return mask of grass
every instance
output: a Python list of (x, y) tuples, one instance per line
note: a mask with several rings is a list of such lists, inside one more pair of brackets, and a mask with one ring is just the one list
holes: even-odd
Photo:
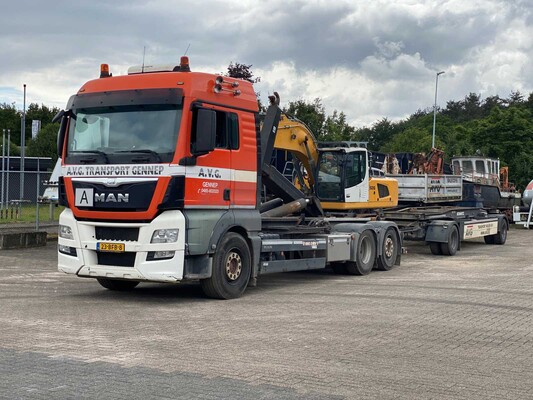
[[(5, 209), (1, 212), (0, 225), (7, 225), (11, 224), (36, 222), (37, 208), (36, 204), (31, 204), (29, 205), (23, 205), (19, 207), (11, 207), (7, 210)], [(65, 207), (61, 206), (56, 207), (54, 204), (39, 204), (39, 221), (42, 222), (58, 221), (60, 212), (61, 213)], [(50, 207), (52, 207), (52, 220), (50, 217)]]

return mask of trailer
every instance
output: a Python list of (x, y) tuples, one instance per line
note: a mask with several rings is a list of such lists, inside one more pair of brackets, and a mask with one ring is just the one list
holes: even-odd
[(387, 176), (398, 181), (398, 202), (404, 204), (433, 204), (447, 202), (455, 202), (462, 200), (462, 191), (463, 183), (461, 175), (429, 174), (397, 174), (393, 175), (387, 174)]
[(432, 254), (453, 256), (461, 249), (461, 241), (483, 237), (486, 244), (503, 245), (506, 241), (509, 224), (505, 215), (497, 212), (493, 213), (481, 208), (476, 208), (448, 206), (428, 206), (426, 207), (410, 207), (384, 211), (384, 219), (397, 223), (405, 240), (424, 241), (429, 244)]

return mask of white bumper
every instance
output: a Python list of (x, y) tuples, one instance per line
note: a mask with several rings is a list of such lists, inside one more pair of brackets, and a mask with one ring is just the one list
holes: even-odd
[[(88, 221), (77, 221), (69, 208), (65, 209), (60, 215), (59, 224), (69, 226), (72, 230), (73, 239), (58, 238), (58, 245), (68, 246), (76, 250), (76, 255), (69, 255), (58, 251), (58, 269), (63, 272), (86, 277), (99, 277), (161, 282), (176, 282), (183, 279), (184, 269), (185, 234), (185, 219), (181, 211), (168, 211), (164, 212), (149, 223), (94, 222)], [(179, 229), (177, 242), (171, 243), (150, 243), (154, 229)], [(125, 253), (116, 254), (97, 252), (97, 242), (118, 243), (125, 243)], [(117, 237), (112, 241), (105, 238), (97, 239), (96, 232), (96, 226), (114, 228)], [(131, 228), (139, 230), (137, 240), (120, 240), (120, 228)], [(175, 251), (172, 259), (147, 260), (148, 253), (157, 251)], [(122, 266), (112, 264), (128, 264)], [(118, 256), (119, 262), (114, 261)], [(123, 263), (128, 257), (129, 261)]]

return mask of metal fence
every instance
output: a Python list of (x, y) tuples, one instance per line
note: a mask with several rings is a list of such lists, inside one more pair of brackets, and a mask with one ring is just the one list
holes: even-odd
[(57, 223), (59, 212), (57, 205), (57, 197), (51, 199), (48, 197), (50, 190), (57, 190), (57, 186), (49, 185), (48, 183), (51, 173), (38, 171), (30, 171), (22, 172), (5, 169), (4, 171), (0, 169), (1, 173), (0, 179), (1, 183), (0, 188), (0, 229), (11, 229), (15, 226), (24, 227), (35, 227), (38, 231), (40, 226), (52, 223)]

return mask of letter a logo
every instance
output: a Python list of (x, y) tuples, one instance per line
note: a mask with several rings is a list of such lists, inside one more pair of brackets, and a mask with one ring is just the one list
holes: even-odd
[(94, 196), (94, 192), (92, 188), (91, 189), (85, 188), (77, 188), (75, 194), (75, 206), (78, 207), (93, 207)]

